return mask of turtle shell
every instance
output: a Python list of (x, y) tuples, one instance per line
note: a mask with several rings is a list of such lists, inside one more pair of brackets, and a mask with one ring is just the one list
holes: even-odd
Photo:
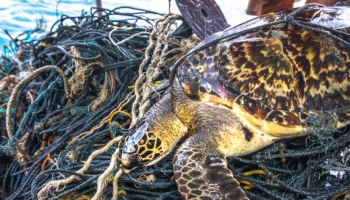
[(333, 118), (338, 128), (349, 124), (350, 118), (349, 110), (350, 100), (350, 38), (350, 7), (325, 7), (317, 5), (303, 7), (298, 10), (266, 15), (252, 20), (212, 36), (205, 41), (187, 55), (178, 67), (177, 76), (186, 95), (194, 100), (229, 107), (253, 130), (260, 131), (274, 135), (287, 137), (292, 133), (302, 133), (305, 128), (305, 120), (308, 116), (318, 114), (319, 112), (332, 111), (337, 114)]

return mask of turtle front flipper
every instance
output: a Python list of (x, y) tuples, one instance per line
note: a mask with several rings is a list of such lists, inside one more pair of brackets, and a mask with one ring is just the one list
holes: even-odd
[(227, 168), (227, 163), (226, 158), (217, 151), (214, 144), (210, 144), (208, 141), (204, 142), (204, 134), (198, 134), (185, 142), (178, 150), (173, 161), (173, 166), (174, 174), (178, 188), (182, 196), (187, 200), (197, 199), (214, 200), (220, 199), (225, 200), (242, 200), (247, 199), (245, 192), (241, 189), (240, 184), (234, 177), (232, 171)]

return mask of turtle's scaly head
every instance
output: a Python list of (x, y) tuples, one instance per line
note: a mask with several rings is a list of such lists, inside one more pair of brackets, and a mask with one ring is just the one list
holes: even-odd
[(158, 137), (156, 133), (149, 130), (149, 125), (146, 121), (144, 123), (131, 130), (132, 134), (128, 135), (125, 139), (122, 146), (120, 154), (120, 158), (121, 164), (125, 167), (129, 169), (139, 166), (144, 165), (159, 157), (163, 153), (162, 140)]
[(137, 125), (132, 128), (121, 143), (121, 148), (119, 154), (119, 159), (123, 168), (126, 170), (131, 170), (139, 166), (148, 166), (154, 164), (171, 152), (178, 142), (187, 132), (187, 127), (184, 125), (173, 111), (172, 106), (172, 102), (169, 94), (167, 94), (147, 112), (144, 118), (139, 121)]

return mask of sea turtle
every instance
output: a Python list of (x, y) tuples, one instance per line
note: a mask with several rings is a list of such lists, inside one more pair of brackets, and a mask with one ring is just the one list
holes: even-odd
[(313, 124), (310, 119), (338, 128), (344, 127), (350, 123), (350, 24), (349, 20), (350, 8), (343, 6), (326, 7), (319, 5), (310, 5), (295, 10), (272, 14), (257, 18), (235, 27), (213, 35), (207, 39), (176, 63), (177, 68), (170, 89), (129, 132), (122, 142), (119, 157), (122, 168), (127, 171), (139, 166), (149, 166), (156, 163), (174, 150), (179, 141), (184, 141), (177, 150), (173, 162), (174, 177), (181, 195), (186, 199), (248, 199), (232, 172), (227, 166), (226, 156), (243, 156), (257, 151), (282, 139), (302, 136), (315, 132)]

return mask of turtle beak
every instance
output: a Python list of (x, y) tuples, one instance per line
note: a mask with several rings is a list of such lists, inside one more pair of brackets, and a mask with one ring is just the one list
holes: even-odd
[(130, 157), (132, 156), (129, 154), (122, 154), (120, 157), (120, 161), (123, 167), (124, 166), (129, 166), (131, 162)]
[(123, 153), (119, 158), (121, 165), (121, 166), (124, 170), (131, 171), (131, 170), (136, 168), (140, 165), (139, 164), (137, 160), (137, 156), (134, 154)]

